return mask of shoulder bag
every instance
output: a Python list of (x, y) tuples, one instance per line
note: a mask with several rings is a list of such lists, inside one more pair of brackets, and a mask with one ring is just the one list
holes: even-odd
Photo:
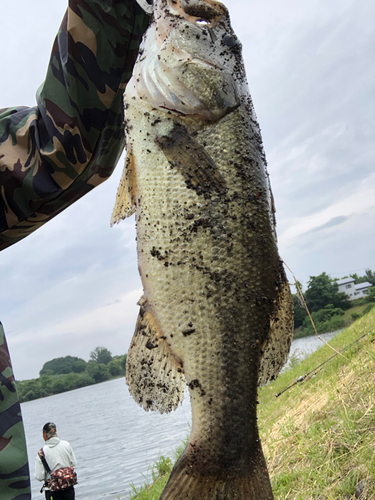
[(73, 467), (68, 467), (57, 469), (53, 473), (47, 463), (42, 447), (39, 451), (38, 454), (46, 471), (50, 478), (46, 480), (41, 490), (41, 492), (46, 488), (52, 491), (64, 490), (73, 486), (77, 483), (77, 475)]

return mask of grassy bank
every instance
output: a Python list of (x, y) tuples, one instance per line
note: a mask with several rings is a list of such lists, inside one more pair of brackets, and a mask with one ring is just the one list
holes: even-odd
[[(361, 500), (375, 500), (375, 307), (330, 342), (334, 349), (340, 350), (367, 332), (367, 336), (324, 365), (315, 376), (307, 377), (303, 383), (298, 383), (276, 399), (275, 395), (304, 375), (310, 372), (335, 353), (326, 345), (302, 361), (294, 360), (293, 367), (281, 375), (276, 381), (259, 391), (259, 424), (264, 452), (268, 465), (276, 500), (324, 500), (355, 499), (362, 488)], [(155, 463), (153, 478), (154, 482), (151, 486), (145, 485), (141, 491), (134, 490), (130, 498), (140, 500), (158, 500), (167, 480), (171, 462), (160, 479)]]
[[(372, 307), (375, 307), (375, 303), (366, 301), (365, 299), (359, 299), (353, 302), (356, 304), (345, 311), (341, 311), (340, 315), (335, 315), (326, 321), (320, 322), (314, 316), (320, 312), (312, 314), (315, 326), (319, 334), (323, 333), (327, 333), (340, 330), (349, 326), (363, 315), (368, 313)], [(295, 330), (293, 339), (296, 339), (315, 335), (315, 331), (313, 326), (308, 319), (308, 326), (301, 326)]]

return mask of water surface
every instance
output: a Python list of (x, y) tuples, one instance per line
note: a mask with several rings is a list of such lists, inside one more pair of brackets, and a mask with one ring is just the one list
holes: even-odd
[[(183, 403), (176, 411), (169, 414), (161, 415), (155, 412), (146, 412), (135, 404), (129, 393), (123, 378), (21, 404), (27, 439), (27, 445), (32, 478), (32, 500), (45, 499), (39, 492), (41, 485), (34, 477), (34, 464), (36, 453), (44, 443), (41, 430), (45, 423), (51, 421), (56, 424), (59, 437), (71, 443), (77, 458), (77, 470), (79, 482), (76, 488), (76, 500), (104, 500), (127, 499), (131, 482), (138, 486), (144, 483), (145, 477), (151, 478), (149, 467), (161, 455), (173, 456), (173, 450), (189, 435), (191, 422), (190, 404), (187, 393)], [(292, 344), (291, 354), (298, 349), (298, 354), (302, 357), (314, 351), (324, 343), (315, 336), (295, 340)], [(330, 334), (323, 334), (322, 337), (328, 342), (337, 332)]]
[(51, 421), (56, 424), (59, 437), (70, 442), (77, 457), (77, 469), (79, 483), (76, 488), (76, 500), (126, 499), (131, 481), (138, 486), (144, 482), (144, 475), (149, 475), (149, 466), (161, 455), (173, 455), (173, 451), (189, 434), (191, 418), (188, 399), (174, 412), (162, 415), (155, 412), (147, 412), (137, 406), (128, 392), (124, 378), (114, 380), (22, 404), (22, 409), (27, 439), (27, 446), (32, 478), (32, 500), (45, 498), (39, 492), (41, 485), (34, 477), (34, 466), (36, 453), (44, 443), (41, 430), (46, 422)]

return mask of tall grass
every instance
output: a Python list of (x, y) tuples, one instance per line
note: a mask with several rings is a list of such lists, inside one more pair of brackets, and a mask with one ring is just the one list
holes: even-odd
[(130, 500), (158, 500), (167, 482), (175, 461), (176, 461), (186, 447), (188, 438), (180, 444), (173, 452), (173, 460), (168, 457), (162, 456), (150, 466), (150, 469), (152, 480), (151, 484), (145, 477), (145, 482), (141, 487), (136, 487), (132, 482), (130, 485), (131, 491), (127, 498)]
[(275, 499), (309, 500), (314, 499), (335, 500), (354, 497), (356, 487), (361, 481), (364, 486), (361, 499), (375, 499), (375, 318), (373, 309), (330, 342), (338, 351), (367, 332), (369, 335), (329, 362), (312, 378), (297, 384), (276, 399), (275, 395), (334, 354), (328, 346), (324, 346), (292, 368), (259, 392), (259, 425), (264, 450), (272, 482)]

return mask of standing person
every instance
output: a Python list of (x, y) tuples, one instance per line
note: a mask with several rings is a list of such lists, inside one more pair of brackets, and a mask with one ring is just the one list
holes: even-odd
[[(56, 430), (56, 425), (51, 422), (44, 424), (43, 431), (43, 439), (45, 440), (45, 444), (42, 449), (46, 462), (51, 472), (67, 467), (76, 467), (76, 458), (69, 442), (61, 440), (58, 436)], [(75, 496), (74, 485), (64, 490), (52, 492), (48, 489), (45, 490), (45, 496), (46, 500), (74, 500)], [(38, 452), (35, 463), (35, 476), (37, 480), (45, 482), (50, 477), (43, 463), (40, 456), (40, 452)]]
[[(130, 78), (142, 36), (150, 19), (135, 0), (68, 0), (68, 8), (54, 43), (45, 81), (37, 91), (37, 105), (33, 107), (13, 107), (0, 110), (0, 250), (4, 250), (33, 232), (109, 177), (113, 171), (124, 148), (122, 97), (126, 84)], [(10, 357), (3, 328), (0, 324), (0, 500), (31, 500), (29, 471), (22, 418)], [(146, 0), (137, 1), (147, 8)]]

